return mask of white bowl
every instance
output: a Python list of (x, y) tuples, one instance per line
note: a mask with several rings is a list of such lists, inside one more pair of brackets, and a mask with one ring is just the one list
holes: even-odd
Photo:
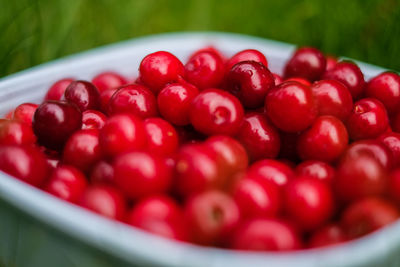
[[(278, 267), (367, 266), (400, 266), (400, 222), (368, 236), (347, 244), (330, 248), (284, 253), (271, 253), (241, 252), (202, 247), (167, 240), (101, 217), (50, 196), (5, 174), (0, 173), (0, 266), (36, 267), (53, 266), (61, 267), (66, 266), (158, 266), (191, 267), (220, 267), (259, 266)], [(12, 108), (23, 102), (40, 102), (49, 86), (58, 79), (66, 77), (73, 77), (81, 79), (90, 79), (99, 72), (106, 70), (114, 70), (131, 77), (137, 75), (137, 69), (142, 58), (148, 53), (160, 50), (170, 51), (185, 61), (189, 54), (195, 50), (206, 45), (214, 45), (229, 56), (240, 50), (250, 48), (258, 49), (266, 55), (272, 71), (280, 73), (283, 65), (294, 49), (293, 45), (244, 35), (221, 33), (174, 33), (149, 36), (95, 49), (38, 66), (4, 78), (0, 80), (0, 114), (4, 114)], [(366, 77), (371, 77), (385, 70), (365, 63), (358, 62)]]

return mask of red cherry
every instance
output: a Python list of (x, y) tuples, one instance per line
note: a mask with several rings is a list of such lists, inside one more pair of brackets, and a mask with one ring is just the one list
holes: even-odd
[(300, 249), (302, 245), (300, 238), (296, 232), (288, 223), (275, 219), (253, 219), (241, 225), (233, 235), (231, 247), (238, 250), (267, 251), (284, 251)]
[(92, 83), (96, 86), (100, 93), (101, 93), (106, 90), (120, 87), (128, 83), (126, 79), (122, 76), (115, 72), (110, 71), (106, 72), (103, 72), (99, 74), (92, 79)]
[(12, 120), (0, 120), (0, 145), (27, 145), (32, 144), (36, 142), (36, 138), (30, 126), (20, 121)]
[(329, 71), (334, 68), (335, 65), (337, 64), (338, 60), (336, 57), (329, 55), (327, 56), (326, 57), (326, 71)]
[(220, 191), (213, 190), (200, 193), (192, 197), (185, 205), (185, 214), (188, 224), (193, 242), (204, 245), (217, 245), (223, 243), (231, 232), (239, 222), (240, 217), (239, 210), (234, 200), (228, 195)]
[(309, 161), (304, 161), (298, 165), (297, 166), (295, 170), (295, 171), (298, 176), (305, 176), (323, 181), (329, 185), (332, 185), (334, 181), (335, 175), (335, 169), (330, 165), (329, 164), (322, 161), (312, 160), (307, 160)]
[(115, 182), (114, 174), (114, 170), (113, 166), (109, 162), (102, 160), (95, 164), (91, 172), (90, 177), (90, 181), (95, 184), (114, 184)]
[(131, 113), (142, 118), (145, 118), (157, 116), (157, 104), (156, 99), (153, 93), (147, 88), (141, 85), (131, 84), (120, 88), (113, 95), (109, 101), (109, 114), (126, 113)]
[(195, 97), (190, 108), (190, 120), (195, 129), (200, 132), (208, 135), (219, 134), (234, 135), (239, 129), (243, 120), (244, 110), (238, 99), (225, 91), (218, 89), (205, 89)]
[(226, 70), (229, 71), (231, 70), (233, 66), (240, 62), (245, 61), (253, 61), (258, 62), (262, 64), (266, 67), (268, 67), (268, 62), (264, 54), (257, 50), (253, 49), (247, 49), (239, 52), (234, 55), (230, 58), (226, 64)]
[(159, 155), (164, 156), (169, 155), (173, 153), (177, 150), (178, 144), (178, 135), (173, 126), (166, 121), (160, 118), (149, 118), (144, 121), (144, 126), (145, 132), (147, 136), (147, 149), (153, 153)]
[(239, 142), (241, 142), (246, 149), (249, 154), (249, 156), (252, 160), (256, 160), (264, 158), (274, 158), (278, 155), (280, 148), (280, 137), (278, 132), (275, 127), (271, 124), (263, 114), (251, 113), (246, 114), (243, 122), (236, 136)]
[(326, 225), (314, 232), (310, 238), (309, 246), (312, 248), (322, 247), (340, 244), (346, 242), (347, 240), (347, 236), (343, 229), (340, 225), (334, 224), (330, 224)]
[(68, 102), (76, 104), (82, 112), (89, 109), (100, 109), (100, 97), (99, 92), (95, 86), (91, 83), (86, 81), (79, 80), (71, 83), (66, 89), (64, 95), (65, 98)]
[(105, 116), (102, 112), (94, 110), (87, 110), (82, 113), (82, 129), (101, 129), (104, 125), (107, 119), (106, 114)]
[(101, 92), (100, 97), (100, 101), (101, 111), (105, 113), (105, 114), (109, 114), (109, 104), (110, 100), (114, 94), (118, 89), (119, 88), (111, 88), (113, 89), (108, 89)]
[(282, 83), (283, 82), (283, 78), (279, 75), (275, 73), (272, 73), (273, 77), (274, 75), (275, 84), (276, 86)]
[(393, 201), (394, 200), (397, 204), (400, 204), (400, 169), (395, 169), (397, 170), (392, 171), (388, 177), (388, 187), (389, 195)]
[(385, 107), (383, 105), (380, 101), (373, 98), (365, 98), (358, 101), (354, 104), (353, 110), (347, 121), (346, 125), (351, 139), (356, 140), (362, 139), (375, 138), (386, 131), (388, 127), (389, 123), (388, 118)]
[(184, 67), (180, 60), (170, 53), (163, 51), (159, 51), (148, 55), (144, 58), (140, 64), (139, 68), (140, 76), (140, 80), (147, 86), (156, 94), (168, 83), (178, 82), (179, 78), (184, 76)]
[(265, 66), (258, 62), (252, 61), (243, 61), (233, 66), (229, 72), (227, 76), (227, 87), (228, 91), (237, 96), (244, 106), (248, 108), (256, 108), (262, 106), (267, 93), (275, 84), (275, 80), (273, 76), (269, 70)]
[(334, 161), (339, 158), (347, 147), (348, 143), (348, 136), (346, 128), (340, 120), (332, 116), (319, 116), (314, 122), (310, 127), (310, 128), (303, 132), (299, 137), (297, 145), (297, 150), (301, 159), (306, 160), (314, 159), (315, 160), (320, 160), (330, 162)]
[(400, 110), (400, 76), (393, 72), (385, 72), (376, 76), (369, 81), (366, 85), (366, 91), (365, 89), (366, 96), (378, 99), (386, 108), (389, 113), (395, 113)]
[(249, 167), (248, 172), (249, 177), (258, 177), (261, 179), (272, 181), (276, 184), (282, 188), (291, 180), (294, 175), (293, 170), (286, 164), (276, 160), (266, 159), (255, 162)]
[(321, 80), (314, 83), (311, 87), (317, 106), (319, 115), (331, 115), (336, 117), (345, 122), (351, 113), (353, 106), (353, 102), (352, 97), (349, 91), (343, 84), (338, 81), (334, 80)]
[(30, 126), (32, 125), (32, 122), (34, 114), (38, 106), (37, 104), (29, 103), (23, 103), (15, 108), (13, 115), (13, 119), (21, 121), (25, 123)]
[(62, 79), (54, 83), (49, 89), (44, 99), (45, 101), (49, 100), (53, 100), (57, 101), (61, 100), (64, 95), (64, 93), (66, 89), (75, 79), (69, 78), (64, 78), (66, 79)]
[(283, 81), (283, 82), (287, 82), (291, 81), (293, 82), (297, 82), (306, 86), (311, 86), (311, 82), (303, 78), (297, 77), (290, 77), (292, 78), (288, 78)]
[(74, 203), (78, 202), (82, 196), (87, 184), (84, 174), (74, 167), (66, 165), (64, 165), (54, 169), (44, 189), (44, 190), (53, 195), (61, 199)]
[(299, 83), (293, 82), (285, 82), (271, 89), (266, 98), (265, 105), (266, 113), (273, 123), (280, 129), (287, 132), (296, 132), (304, 130), (313, 123), (317, 115), (317, 108), (310, 88)]
[(363, 94), (364, 90), (365, 83), (364, 76), (360, 69), (355, 63), (349, 62), (343, 61), (345, 62), (340, 62), (336, 64), (331, 70), (325, 72), (322, 78), (325, 79), (331, 79), (336, 80), (343, 83), (348, 89), (353, 97), (353, 99), (357, 99)]
[(400, 134), (398, 133), (392, 132), (390, 133), (385, 133), (378, 138), (381, 144), (387, 148), (392, 156), (393, 164), (393, 166), (400, 167)]
[(226, 58), (224, 54), (219, 50), (213, 46), (207, 46), (205, 47), (197, 50), (188, 58), (190, 59), (196, 55), (197, 54), (204, 52), (208, 52), (216, 54), (222, 61), (223, 62), (227, 61), (226, 60)]
[(114, 172), (114, 178), (117, 185), (128, 197), (135, 199), (148, 196), (154, 194), (163, 193), (169, 190), (172, 180), (172, 174), (170, 169), (162, 158), (146, 152), (129, 152), (116, 157), (113, 164)]
[(321, 75), (325, 72), (326, 66), (326, 61), (325, 57), (318, 49), (309, 47), (303, 47), (297, 49), (290, 59), (286, 64), (284, 71), (284, 75), (286, 78), (291, 77), (297, 76), (298, 77), (302, 77), (308, 80), (313, 81), (319, 79)]

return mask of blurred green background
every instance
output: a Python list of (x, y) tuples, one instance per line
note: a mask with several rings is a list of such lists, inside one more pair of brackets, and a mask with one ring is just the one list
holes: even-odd
[(128, 1), (94, 0), (0, 0), (0, 77), (60, 57), (99, 46), (135, 37), (156, 33), (182, 31), (222, 31), (242, 33), (303, 45), (315, 46), (330, 54), (346, 56), (396, 70), (400, 70), (400, 0), (338, 0), (334, 1), (312, 0), (297, 1), (285, 0), (143, 0)]

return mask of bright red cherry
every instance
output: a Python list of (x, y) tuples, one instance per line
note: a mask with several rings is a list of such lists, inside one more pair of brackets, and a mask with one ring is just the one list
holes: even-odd
[(268, 67), (268, 62), (264, 54), (257, 50), (253, 49), (247, 49), (239, 52), (234, 55), (230, 58), (226, 64), (226, 70), (229, 71), (231, 70), (233, 66), (240, 62), (245, 61), (253, 61), (258, 62), (262, 64), (266, 67)]
[(101, 93), (106, 90), (114, 88), (117, 88), (124, 85), (128, 83), (126, 79), (121, 75), (115, 72), (109, 71), (108, 72), (104, 72), (99, 74), (92, 79), (92, 83), (96, 86), (100, 93)]
[(290, 59), (286, 64), (284, 71), (284, 75), (286, 78), (291, 77), (302, 77), (306, 79), (311, 81), (318, 80), (325, 71), (326, 67), (326, 60), (324, 55), (318, 49), (309, 47), (304, 47), (297, 49)]
[(30, 126), (20, 121), (12, 120), (0, 120), (0, 145), (27, 145), (32, 144), (36, 142), (36, 138)]
[(349, 91), (341, 82), (334, 80), (320, 80), (311, 85), (311, 88), (316, 102), (319, 115), (331, 115), (336, 117), (345, 122), (351, 113), (353, 106), (353, 102), (352, 97)]
[(298, 176), (305, 176), (323, 181), (329, 185), (332, 185), (334, 181), (335, 175), (335, 170), (332, 166), (327, 163), (322, 161), (312, 160), (308, 160), (301, 163), (296, 167), (295, 171)]
[(326, 71), (328, 71), (334, 68), (335, 65), (337, 64), (338, 60), (336, 57), (329, 55), (327, 56), (326, 57)]
[(163, 159), (147, 152), (129, 152), (116, 157), (113, 163), (115, 184), (128, 196), (133, 199), (136, 199), (154, 194), (163, 193), (169, 190), (172, 180), (172, 172)]
[(286, 164), (276, 160), (268, 159), (263, 159), (265, 160), (260, 160), (254, 163), (249, 167), (248, 172), (249, 177), (254, 177), (254, 178), (258, 177), (261, 179), (272, 181), (276, 184), (282, 188), (291, 180), (294, 175), (294, 171)]
[(220, 134), (233, 135), (238, 131), (243, 121), (244, 111), (241, 104), (237, 98), (225, 91), (218, 89), (206, 89), (197, 95), (192, 102), (189, 115), (192, 124), (196, 130), (208, 135)]
[(83, 173), (74, 167), (66, 165), (62, 165), (54, 169), (50, 176), (48, 181), (44, 188), (44, 190), (53, 195), (61, 199), (74, 203), (78, 202), (82, 196), (87, 186), (86, 178)]
[(114, 169), (112, 165), (108, 162), (104, 160), (100, 160), (102, 161), (97, 162), (92, 169), (90, 175), (90, 181), (95, 184), (113, 184), (115, 183), (114, 174)]
[(274, 75), (275, 84), (276, 86), (282, 83), (283, 82), (283, 78), (279, 75), (275, 73), (272, 73), (273, 77)]
[(147, 88), (141, 85), (131, 84), (120, 88), (113, 95), (109, 101), (109, 114), (126, 113), (131, 113), (142, 118), (145, 118), (157, 116), (157, 104), (156, 99), (153, 93)]
[(301, 159), (306, 160), (312, 159), (330, 162), (334, 161), (339, 158), (347, 147), (349, 139), (346, 128), (342, 122), (338, 118), (331, 116), (319, 116), (313, 123), (310, 128), (303, 132), (299, 137), (297, 145), (297, 150)]
[(265, 105), (266, 113), (273, 123), (280, 129), (287, 132), (296, 132), (304, 130), (313, 123), (317, 115), (317, 107), (310, 88), (297, 82), (285, 82), (271, 89), (266, 98)]
[(101, 112), (96, 110), (87, 110), (82, 113), (82, 129), (101, 129), (104, 125), (107, 119), (107, 116)]
[(198, 194), (189, 199), (185, 206), (185, 215), (190, 230), (191, 238), (195, 243), (206, 245), (217, 245), (223, 243), (231, 232), (236, 227), (239, 222), (240, 218), (239, 210), (234, 200), (224, 192), (215, 190), (210, 190)]
[(264, 158), (274, 158), (278, 155), (280, 148), (280, 138), (279, 134), (277, 130), (267, 119), (265, 115), (261, 114), (254, 113), (246, 114), (243, 122), (236, 136), (237, 140), (243, 144), (249, 154), (249, 156), (252, 160), (256, 160)]
[(393, 132), (391, 133), (385, 133), (378, 138), (378, 139), (390, 152), (392, 156), (393, 164), (393, 166), (400, 167), (400, 133), (397, 133)]
[(66, 89), (75, 79), (71, 78), (64, 78), (66, 79), (62, 79), (54, 83), (49, 89), (44, 99), (45, 101), (49, 100), (53, 100), (57, 101), (61, 100), (64, 95), (64, 93)]
[(355, 64), (351, 62), (343, 61), (345, 62), (340, 62), (336, 64), (331, 70), (325, 72), (322, 78), (325, 79), (331, 79), (339, 81), (343, 83), (347, 87), (354, 99), (358, 99), (362, 95), (364, 91), (365, 83), (364, 76), (359, 67)]
[(100, 101), (101, 111), (106, 114), (109, 114), (109, 104), (110, 100), (114, 94), (119, 88), (111, 88), (113, 89), (108, 89), (101, 92), (100, 97)]
[(258, 218), (246, 222), (239, 227), (235, 232), (232, 239), (231, 248), (239, 250), (266, 251), (287, 251), (300, 249), (302, 245), (300, 237), (296, 231), (287, 223), (276, 219), (262, 219)]
[(216, 53), (210, 52), (205, 51), (203, 52), (199, 52), (192, 56), (186, 64), (185, 67), (185, 77), (187, 81), (197, 87), (201, 90), (208, 88), (217, 87), (221, 84), (223, 79), (225, 70), (223, 61)]
[(13, 119), (16, 120), (18, 120), (23, 122), (30, 126), (32, 125), (32, 122), (34, 114), (38, 106), (37, 104), (29, 103), (23, 103), (15, 108), (13, 115)]
[(73, 104), (64, 102), (52, 101), (44, 101), (36, 110), (32, 125), (34, 132), (38, 139), (39, 144), (43, 145), (48, 148), (57, 150), (62, 148), (64, 144), (72, 133), (81, 128), (82, 122), (82, 115), (78, 108)]
[(381, 101), (386, 108), (388, 112), (392, 114), (398, 112), (400, 109), (400, 76), (393, 72), (385, 72), (376, 76), (369, 81), (366, 85), (365, 93), (367, 97), (375, 98)]
[(168, 83), (178, 82), (179, 78), (184, 76), (185, 70), (183, 65), (180, 60), (170, 53), (163, 51), (159, 51), (148, 55), (142, 60), (139, 67), (140, 77), (141, 82), (147, 86), (156, 94)]
[(340, 244), (346, 242), (348, 238), (344, 230), (340, 225), (334, 224), (328, 224), (319, 229), (314, 232), (310, 238), (309, 246), (312, 248), (322, 247)]
[(147, 137), (147, 149), (153, 153), (162, 156), (170, 155), (176, 151), (178, 146), (179, 141), (178, 139), (178, 135), (174, 127), (166, 121), (160, 118), (149, 118), (144, 121), (144, 127)]
[(400, 169), (395, 169), (397, 170), (392, 171), (388, 177), (388, 187), (389, 195), (393, 201), (394, 200), (397, 204), (400, 204)]
[(100, 108), (100, 97), (99, 92), (95, 86), (91, 83), (86, 81), (79, 80), (71, 83), (66, 89), (64, 95), (65, 98), (68, 102), (76, 104), (82, 112), (89, 109), (95, 109), (95, 110)]
[(112, 157), (125, 152), (137, 149), (142, 149), (146, 147), (146, 134), (144, 129), (144, 125), (141, 119), (131, 114), (118, 114), (112, 116), (108, 119), (103, 127), (100, 131), (99, 142), (100, 142), (100, 146), (105, 155)]
[(311, 82), (303, 78), (299, 77), (291, 77), (286, 79), (282, 82), (289, 82), (287, 81), (297, 82), (306, 86), (311, 86)]
[(229, 72), (227, 76), (227, 87), (228, 91), (238, 97), (238, 98), (246, 108), (257, 108), (263, 106), (264, 102), (266, 96), (268, 91), (275, 85), (275, 80), (273, 76), (269, 70), (262, 64), (258, 62), (252, 61), (243, 61), (233, 66)]
[(386, 110), (382, 103), (378, 100), (373, 98), (365, 98), (358, 101), (354, 104), (353, 110), (347, 121), (346, 125), (351, 139), (356, 140), (362, 139), (375, 138), (386, 131), (389, 125), (389, 122)]
[(196, 54), (204, 52), (208, 52), (216, 54), (224, 63), (226, 60), (226, 58), (224, 54), (219, 50), (216, 47), (212, 46), (207, 46), (205, 47), (197, 50), (188, 58), (190, 59), (196, 55)]

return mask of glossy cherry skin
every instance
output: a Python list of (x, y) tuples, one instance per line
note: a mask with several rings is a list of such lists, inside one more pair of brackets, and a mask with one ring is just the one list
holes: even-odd
[(317, 115), (317, 107), (310, 88), (297, 82), (285, 82), (271, 89), (266, 97), (265, 106), (266, 112), (268, 116), (274, 124), (276, 126), (280, 129), (287, 132), (296, 132), (304, 130), (313, 123)]
[(291, 77), (286, 79), (282, 82), (287, 82), (291, 81), (293, 82), (297, 82), (306, 86), (311, 86), (311, 82), (304, 78), (298, 77)]
[(92, 185), (87, 187), (83, 194), (78, 204), (83, 207), (96, 213), (114, 220), (124, 220), (127, 212), (127, 206), (126, 201), (124, 197), (119, 190), (111, 186), (105, 185)]
[(82, 112), (89, 109), (95, 109), (95, 110), (100, 108), (100, 97), (99, 92), (95, 86), (91, 83), (86, 81), (78, 80), (79, 81), (74, 81), (65, 89), (64, 96), (67, 101), (76, 105), (77, 105)]
[(178, 135), (174, 127), (166, 121), (160, 118), (149, 118), (144, 121), (144, 127), (147, 138), (147, 149), (153, 153), (162, 156), (166, 156), (174, 153), (177, 149), (179, 141), (178, 139)]
[(200, 91), (207, 88), (219, 87), (223, 80), (225, 71), (223, 62), (220, 57), (216, 54), (211, 52), (203, 51), (205, 52), (199, 52), (192, 56), (186, 64), (185, 67), (185, 79), (190, 83), (197, 87)]
[(143, 123), (141, 119), (131, 114), (118, 114), (112, 116), (108, 119), (103, 127), (100, 131), (99, 142), (100, 142), (100, 146), (104, 154), (110, 156), (108, 157), (113, 157), (124, 152), (135, 150), (139, 150), (145, 148), (146, 146), (147, 139)]
[(334, 80), (320, 80), (311, 85), (311, 88), (316, 102), (319, 115), (331, 115), (336, 117), (345, 122), (351, 113), (353, 108), (353, 102), (352, 97), (349, 91), (341, 82)]
[(105, 72), (103, 72), (99, 74), (92, 79), (92, 83), (96, 86), (99, 92), (101, 93), (106, 90), (114, 88), (117, 88), (124, 85), (128, 83), (126, 79), (121, 75), (115, 72), (109, 71)]
[(63, 152), (63, 162), (70, 165), (74, 166), (84, 172), (89, 172), (95, 163), (101, 159), (103, 155), (100, 148), (99, 139), (99, 129), (83, 129), (85, 130), (80, 130), (71, 135), (65, 145)]
[(275, 80), (273, 76), (269, 70), (262, 64), (258, 62), (252, 61), (244, 61), (238, 63), (232, 67), (227, 76), (227, 90), (233, 94), (238, 97), (238, 98), (246, 108), (257, 108), (263, 106), (265, 97), (266, 97), (267, 93), (275, 84)]
[(313, 81), (319, 79), (325, 71), (326, 67), (326, 60), (324, 55), (318, 49), (309, 47), (304, 47), (297, 49), (290, 59), (286, 64), (284, 71), (284, 75), (286, 78), (295, 76), (304, 78), (308, 80)]
[(320, 116), (314, 121), (312, 125), (299, 136), (297, 143), (297, 150), (301, 159), (306, 160), (318, 160), (330, 162), (334, 161), (340, 157), (347, 147), (349, 139), (345, 125), (337, 118), (332, 116)]
[(54, 169), (50, 176), (48, 181), (44, 188), (45, 191), (57, 197), (66, 201), (74, 203), (78, 202), (81, 198), (87, 186), (86, 178), (83, 173), (74, 167), (66, 165), (62, 165)]
[(114, 94), (119, 88), (111, 88), (113, 89), (108, 89), (101, 92), (100, 95), (100, 108), (103, 113), (107, 114), (111, 113), (109, 111), (109, 104), (110, 100)]
[(206, 52), (214, 53), (215, 54), (225, 63), (226, 59), (225, 55), (219, 50), (216, 47), (212, 46), (208, 46), (199, 49), (194, 52), (194, 53), (189, 56), (189, 60), (190, 59), (199, 53)]
[(251, 160), (256, 160), (264, 158), (274, 158), (278, 155), (280, 148), (280, 137), (278, 132), (276, 128), (269, 122), (264, 114), (250, 113), (245, 115), (243, 122), (236, 136), (237, 140), (245, 147), (248, 153)]
[(147, 152), (129, 152), (116, 157), (113, 163), (115, 184), (130, 198), (136, 199), (160, 193), (163, 193), (168, 191), (172, 182), (172, 172), (163, 159)]
[(286, 222), (276, 219), (267, 219), (257, 218), (243, 223), (235, 232), (232, 239), (231, 248), (238, 250), (265, 251), (287, 251), (299, 249), (302, 247), (301, 240), (297, 232)]
[(173, 124), (181, 126), (186, 125), (190, 123), (189, 114), (190, 107), (193, 100), (198, 94), (199, 92), (197, 88), (188, 83), (174, 83), (168, 85), (161, 90), (157, 97), (157, 101), (160, 114), (168, 121)]
[(140, 78), (141, 82), (147, 86), (156, 94), (168, 83), (178, 82), (179, 78), (184, 76), (185, 70), (183, 65), (180, 60), (170, 53), (163, 51), (158, 51), (150, 54), (145, 57), (140, 64), (139, 68)]
[(400, 134), (398, 133), (392, 132), (390, 133), (385, 133), (381, 135), (378, 139), (390, 152), (392, 156), (392, 162), (394, 167), (400, 167)]
[(309, 231), (314, 230), (326, 223), (333, 216), (334, 210), (334, 200), (332, 192), (329, 185), (320, 180), (305, 176), (299, 176), (289, 182), (284, 191), (284, 207), (288, 217), (291, 218), (294, 223), (302, 229)]
[(154, 117), (158, 114), (157, 109), (157, 104), (156, 99), (153, 93), (147, 88), (141, 85), (132, 84), (122, 87), (115, 92), (109, 101), (109, 114), (126, 113), (131, 113), (142, 118)]
[(189, 115), (191, 123), (196, 130), (207, 135), (223, 134), (230, 135), (234, 135), (239, 129), (243, 121), (244, 111), (241, 104), (237, 98), (225, 91), (218, 89), (206, 89), (197, 95), (192, 102)]
[(109, 184), (113, 185), (115, 183), (114, 174), (114, 169), (111, 163), (108, 162), (104, 160), (100, 160), (102, 161), (97, 162), (93, 167), (90, 174), (90, 181), (94, 184)]
[(344, 230), (340, 225), (336, 224), (328, 224), (317, 230), (312, 234), (310, 238), (309, 247), (313, 248), (322, 247), (340, 244), (346, 242), (348, 238)]
[(44, 155), (40, 150), (35, 147), (31, 146), (22, 146), (6, 145), (2, 145), (0, 148), (0, 170), (21, 180), (25, 182), (34, 186), (40, 187), (43, 183), (47, 177), (49, 171), (46, 159)]
[(155, 196), (151, 196), (139, 201), (127, 215), (127, 223), (131, 225), (152, 233), (168, 238), (183, 241), (188, 241), (188, 232), (185, 225), (183, 211), (173, 199), (167, 196), (161, 195), (157, 195)]
[(252, 164), (249, 168), (247, 174), (251, 177), (255, 179), (264, 179), (273, 182), (282, 188), (294, 177), (294, 171), (286, 164), (276, 160), (268, 159), (263, 159), (265, 160), (260, 160)]
[(32, 122), (34, 114), (38, 106), (37, 104), (31, 103), (23, 103), (15, 108), (13, 115), (13, 119), (16, 120), (22, 121), (23, 122), (30, 126), (32, 125)]
[(338, 63), (338, 59), (336, 57), (329, 55), (327, 56), (326, 57), (326, 71), (328, 71), (334, 68), (334, 66)]
[(81, 128), (82, 122), (82, 115), (78, 108), (73, 104), (65, 102), (51, 101), (44, 101), (35, 111), (32, 127), (38, 139), (38, 143), (48, 148), (57, 150), (62, 148), (64, 144), (72, 133)]
[(355, 202), (346, 208), (342, 214), (341, 219), (341, 223), (348, 237), (352, 239), (363, 236), (379, 229), (387, 225), (392, 223), (398, 219), (400, 215), (398, 209), (391, 203), (385, 200), (380, 198), (371, 197), (369, 198), (365, 198)]
[(45, 101), (49, 100), (53, 100), (57, 101), (61, 100), (64, 95), (64, 93), (66, 89), (75, 79), (71, 78), (64, 78), (66, 79), (62, 79), (54, 83), (48, 90), (44, 99)]
[(320, 180), (324, 182), (329, 185), (332, 185), (334, 181), (335, 175), (335, 170), (332, 166), (327, 163), (322, 161), (312, 160), (302, 161), (296, 168), (295, 171), (298, 176), (305, 176), (319, 180)]
[(27, 145), (36, 143), (36, 138), (30, 126), (20, 121), (12, 120), (0, 120), (0, 145)]
[(400, 76), (393, 72), (385, 72), (376, 76), (369, 81), (366, 85), (365, 93), (367, 97), (375, 98), (381, 101), (386, 108), (389, 114), (397, 113), (400, 109)]
[(96, 110), (87, 110), (82, 113), (82, 129), (100, 129), (104, 126), (107, 119), (107, 116), (101, 112)]
[(279, 75), (275, 73), (272, 73), (273, 77), (274, 75), (275, 85), (278, 85), (282, 83), (283, 82), (283, 78)]
[(382, 103), (380, 101), (373, 98), (365, 98), (356, 102), (346, 124), (351, 139), (356, 140), (372, 138), (375, 138), (386, 131), (389, 125), (389, 121), (386, 110)]
[(226, 66), (226, 70), (229, 71), (231, 70), (233, 66), (240, 62), (245, 61), (253, 61), (258, 62), (262, 64), (266, 67), (268, 67), (268, 62), (264, 54), (257, 50), (253, 49), (247, 49), (239, 52), (234, 55), (227, 61)]
[(395, 201), (396, 204), (400, 204), (400, 169), (395, 169), (389, 174), (388, 179), (388, 192), (391, 199)]
[(351, 62), (343, 61), (345, 62), (340, 62), (335, 65), (331, 70), (325, 72), (322, 78), (325, 79), (329, 79), (336, 80), (343, 83), (347, 87), (351, 94), (354, 99), (358, 99), (362, 95), (364, 91), (365, 83), (364, 76), (359, 67), (355, 64)]
[(198, 194), (190, 198), (185, 205), (184, 212), (190, 231), (192, 241), (199, 244), (206, 245), (219, 245), (225, 241), (227, 237), (238, 224), (240, 220), (240, 215), (239, 210), (234, 200), (227, 194), (221, 191), (213, 190), (209, 190)]

